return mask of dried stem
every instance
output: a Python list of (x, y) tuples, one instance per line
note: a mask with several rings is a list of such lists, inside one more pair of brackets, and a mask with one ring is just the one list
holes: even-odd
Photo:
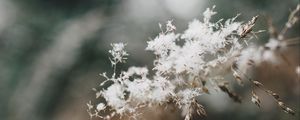
[(284, 28), (283, 28), (278, 36), (279, 41), (280, 40), (284, 40), (284, 36), (288, 29), (292, 27), (298, 20), (299, 19), (297, 15), (297, 14), (300, 10), (300, 4), (298, 4), (296, 8), (296, 9), (293, 10), (290, 14), (288, 20), (285, 25)]
[[(285, 112), (292, 115), (296, 115), (295, 114), (294, 110), (293, 110), (285, 105), (280, 98), (280, 96), (276, 93), (266, 88), (265, 88), (263, 84), (255, 80), (254, 80), (242, 72), (236, 67), (232, 67), (236, 69), (233, 69), (238, 72), (244, 76), (248, 81), (256, 87), (262, 90), (270, 96), (272, 96), (276, 102), (277, 102), (279, 107)], [(252, 100), (256, 105), (261, 106), (259, 105), (260, 101), (259, 98), (252, 90)]]

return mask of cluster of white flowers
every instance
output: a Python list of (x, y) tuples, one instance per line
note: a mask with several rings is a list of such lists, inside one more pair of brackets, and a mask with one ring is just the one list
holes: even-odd
[(116, 44), (112, 44), (110, 45), (114, 48), (111, 50), (109, 50), (109, 52), (112, 56), (113, 58), (111, 60), (112, 65), (116, 65), (117, 63), (121, 63), (125, 62), (126, 58), (127, 60), (126, 56), (128, 56), (128, 54), (125, 50), (124, 52), (124, 46), (125, 48), (126, 44), (120, 43), (114, 43)]
[[(113, 74), (110, 78), (105, 73), (100, 74), (107, 79), (100, 84), (101, 90), (96, 90), (96, 98), (101, 97), (105, 99), (106, 103), (99, 103), (96, 108), (96, 116), (103, 118), (110, 118), (116, 115), (122, 116), (126, 114), (135, 118), (139, 115), (138, 110), (140, 108), (153, 105), (160, 105), (169, 102), (174, 102), (177, 107), (182, 110), (186, 120), (190, 118), (192, 113), (191, 108), (202, 108), (197, 99), (200, 95), (208, 93), (208, 91), (213, 90), (225, 91), (232, 97), (236, 97), (224, 86), (217, 86), (221, 83), (224, 85), (223, 76), (229, 73), (234, 73), (235, 77), (240, 79), (239, 74), (242, 71), (236, 71), (236, 68), (247, 68), (250, 63), (254, 64), (258, 64), (265, 58), (268, 60), (273, 60), (272, 56), (267, 53), (262, 54), (263, 48), (249, 47), (245, 49), (246, 43), (251, 37), (240, 37), (243, 27), (242, 22), (235, 22), (237, 16), (224, 21), (221, 19), (215, 22), (211, 22), (211, 19), (216, 13), (213, 9), (207, 8), (203, 15), (204, 17), (202, 21), (196, 19), (189, 23), (188, 28), (182, 33), (175, 33), (176, 28), (172, 23), (172, 21), (168, 21), (164, 31), (161, 24), (160, 25), (162, 32), (152, 40), (148, 41), (148, 45), (145, 50), (152, 51), (156, 56), (154, 62), (153, 75), (148, 75), (148, 68), (144, 67), (130, 67), (127, 71), (123, 71), (118, 75)], [(125, 62), (125, 58), (128, 54), (124, 49), (125, 44), (122, 43), (112, 44), (113, 49), (109, 51), (112, 55), (111, 62), (114, 67), (116, 64)], [(280, 47), (279, 41), (271, 40), (266, 46), (272, 54)], [(109, 108), (113, 112), (105, 116), (97, 115)], [(206, 114), (201, 110), (196, 114)], [(229, 70), (233, 66), (232, 72)], [(255, 21), (251, 23), (252, 27)], [(109, 82), (111, 84), (105, 84)], [(109, 86), (106, 88), (103, 86)]]

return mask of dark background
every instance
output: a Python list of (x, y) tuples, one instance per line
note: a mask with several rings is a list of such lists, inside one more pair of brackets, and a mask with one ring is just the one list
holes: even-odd
[[(86, 104), (89, 100), (95, 100), (95, 94), (91, 89), (99, 84), (103, 80), (99, 75), (99, 73), (112, 71), (110, 64), (108, 51), (112, 42), (124, 42), (128, 44), (127, 49), (130, 55), (127, 65), (122, 65), (119, 69), (125, 69), (131, 65), (152, 67), (153, 55), (149, 52), (144, 51), (148, 38), (154, 38), (159, 32), (158, 23), (163, 23), (172, 19), (180, 32), (187, 28), (187, 23), (195, 18), (201, 19), (202, 12), (208, 7), (215, 5), (218, 13), (215, 18), (229, 18), (241, 13), (238, 20), (247, 21), (257, 14), (261, 15), (255, 27), (256, 30), (263, 29), (267, 31), (266, 16), (272, 18), (276, 27), (280, 30), (287, 20), (290, 11), (296, 7), (299, 0), (188, 0), (72, 0), (0, 0), (0, 120), (89, 120)], [(251, 103), (249, 94), (244, 95), (244, 100), (242, 104), (233, 103), (225, 94), (221, 93), (203, 97), (203, 103), (207, 109), (209, 120), (272, 120), (299, 119), (299, 79), (293, 74), (294, 66), (283, 66), (283, 70), (273, 70), (272, 66), (264, 66), (258, 69), (257, 77), (268, 87), (282, 95), (287, 104), (296, 110), (297, 114), (293, 117), (281, 111), (269, 97), (265, 97), (262, 101), (262, 108), (258, 109), (255, 105)], [(151, 120), (151, 116), (156, 116), (155, 119), (180, 119), (178, 113), (168, 114), (159, 114), (147, 111), (144, 118)], [(288, 56), (295, 65), (299, 65), (299, 46), (291, 49)], [(269, 38), (268, 32), (258, 34), (259, 38), (253, 42), (260, 44), (266, 43)], [(299, 36), (299, 23), (287, 33), (289, 37)], [(242, 87), (236, 89), (242, 92)], [(169, 116), (178, 116), (173, 118)]]

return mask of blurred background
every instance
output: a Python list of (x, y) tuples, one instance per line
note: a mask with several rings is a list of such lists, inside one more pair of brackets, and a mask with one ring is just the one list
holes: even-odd
[[(148, 40), (155, 37), (160, 31), (158, 23), (164, 24), (167, 20), (172, 20), (177, 28), (177, 32), (181, 32), (187, 28), (188, 22), (195, 18), (202, 19), (202, 12), (208, 7), (216, 5), (217, 14), (215, 19), (234, 17), (237, 13), (242, 13), (238, 20), (248, 21), (257, 14), (261, 15), (255, 27), (256, 30), (262, 29), (267, 30), (267, 17), (272, 18), (275, 26), (280, 30), (284, 25), (291, 10), (295, 8), (299, 0), (187, 0), (62, 0), (0, 0), (0, 120), (89, 120), (86, 104), (90, 100), (95, 101), (95, 94), (91, 89), (97, 87), (102, 80), (99, 73), (112, 71), (110, 64), (108, 51), (112, 42), (125, 42), (130, 56), (127, 64), (120, 67), (125, 70), (129, 65), (153, 67), (152, 61), (154, 57), (151, 52), (143, 51)], [(296, 111), (296, 116), (291, 116), (281, 111), (273, 100), (263, 93), (259, 93), (262, 97), (262, 109), (251, 103), (251, 97), (247, 87), (235, 87), (238, 92), (245, 93), (241, 104), (235, 103), (223, 93), (204, 95), (201, 103), (205, 106), (208, 115), (207, 120), (283, 120), (289, 119), (294, 120), (299, 119), (300, 100), (299, 79), (295, 73), (295, 67), (299, 65), (299, 45), (290, 49), (286, 54), (291, 64), (288, 65), (284, 63), (278, 66), (265, 65), (256, 70), (256, 77), (269, 88), (280, 94), (285, 103)], [(144, 115), (147, 120), (183, 119), (178, 111), (163, 112), (160, 108), (149, 108)], [(289, 38), (300, 36), (300, 28), (299, 23), (287, 33)], [(268, 32), (258, 34), (259, 39), (253, 41), (259, 44), (265, 44), (269, 38)]]

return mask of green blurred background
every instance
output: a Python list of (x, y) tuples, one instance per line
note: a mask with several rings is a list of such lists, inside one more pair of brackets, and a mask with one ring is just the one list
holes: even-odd
[[(148, 38), (154, 38), (159, 32), (158, 23), (164, 23), (168, 20), (172, 19), (180, 32), (187, 28), (187, 23), (195, 18), (201, 19), (202, 12), (208, 7), (216, 4), (217, 19), (234, 17), (237, 13), (241, 13), (239, 20), (247, 21), (257, 14), (263, 16), (259, 19), (255, 29), (263, 29), (267, 31), (266, 16), (272, 17), (276, 27), (281, 29), (287, 20), (290, 10), (294, 9), (299, 0), (0, 0), (0, 120), (87, 120), (89, 117), (86, 111), (86, 103), (90, 100), (95, 100), (95, 94), (91, 89), (99, 84), (102, 79), (98, 73), (111, 71), (108, 51), (112, 42), (125, 42), (130, 56), (127, 64), (119, 67), (125, 69), (131, 65), (152, 67), (153, 55), (149, 52), (144, 51)], [(244, 102), (240, 104), (233, 103), (225, 94), (203, 96), (203, 104), (207, 107), (208, 120), (274, 120), (299, 119), (299, 113), (292, 117), (282, 112), (269, 97), (262, 101), (263, 108), (259, 109), (251, 103), (249, 94), (244, 96)], [(287, 104), (299, 112), (299, 80), (297, 81), (287, 73), (282, 76), (281, 80), (266, 80), (262, 82), (282, 95)], [(258, 35), (260, 39), (255, 41), (260, 44), (266, 43), (269, 37), (267, 32)], [(287, 34), (292, 37), (299, 36), (299, 23)], [(299, 64), (299, 46), (291, 56), (295, 64)], [(161, 117), (162, 120), (168, 117)], [(273, 73), (269, 75), (274, 77)]]

